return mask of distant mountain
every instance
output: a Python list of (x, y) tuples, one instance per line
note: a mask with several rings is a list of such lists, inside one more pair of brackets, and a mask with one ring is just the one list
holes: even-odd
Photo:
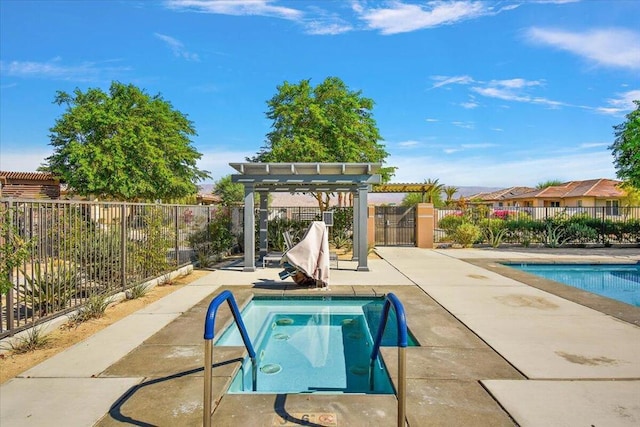
[[(317, 202), (312, 196), (303, 194), (277, 193), (273, 192), (271, 206), (274, 207), (307, 206), (312, 207), (317, 206)], [(370, 193), (368, 196), (368, 202), (371, 204), (381, 205), (382, 204), (393, 204), (400, 205), (406, 193)], [(455, 200), (461, 197), (467, 198), (468, 196), (482, 192), (491, 192), (499, 190), (499, 187), (462, 186), (458, 187), (458, 191), (454, 196)], [(201, 184), (199, 194), (211, 194), (214, 188), (214, 184)], [(337, 197), (335, 202), (337, 205)]]

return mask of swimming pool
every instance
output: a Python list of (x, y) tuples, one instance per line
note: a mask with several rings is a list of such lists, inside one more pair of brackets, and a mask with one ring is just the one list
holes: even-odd
[[(392, 394), (394, 390), (384, 364), (379, 359), (375, 362), (373, 372), (373, 390), (370, 385), (369, 368), (373, 339), (378, 327), (384, 302), (383, 298), (324, 297), (318, 298), (278, 298), (257, 296), (242, 310), (242, 317), (250, 339), (256, 349), (258, 366), (256, 390), (253, 390), (251, 361), (247, 359), (233, 381), (227, 393), (357, 393)], [(216, 346), (232, 345), (236, 346), (243, 345), (239, 331), (234, 322), (215, 342)], [(395, 316), (390, 315), (381, 345), (397, 345)], [(415, 339), (409, 334), (409, 345), (417, 345)]]
[(632, 305), (640, 308), (640, 264), (524, 264), (505, 263), (507, 266), (587, 291)]

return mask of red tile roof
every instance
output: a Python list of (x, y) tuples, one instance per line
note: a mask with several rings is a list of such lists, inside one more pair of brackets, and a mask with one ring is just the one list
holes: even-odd
[(606, 179), (594, 179), (582, 181), (571, 181), (559, 185), (547, 187), (543, 189), (529, 192), (510, 197), (510, 198), (515, 199), (546, 198), (565, 198), (582, 197), (613, 198), (622, 197), (626, 194), (618, 187), (621, 181)]
[(58, 180), (58, 179), (54, 177), (52, 173), (48, 172), (24, 172), (4, 171), (0, 171), (0, 178), (15, 180), (27, 180), (31, 181)]

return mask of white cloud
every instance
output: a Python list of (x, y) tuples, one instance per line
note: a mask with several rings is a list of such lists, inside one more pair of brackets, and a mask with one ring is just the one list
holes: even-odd
[(451, 122), (452, 125), (465, 129), (470, 129), (470, 130), (475, 128), (475, 123), (471, 122), (455, 121)]
[(508, 101), (520, 102), (545, 105), (549, 107), (556, 108), (570, 105), (563, 102), (552, 100), (542, 97), (533, 96), (528, 94), (528, 89), (544, 85), (544, 81), (531, 81), (519, 78), (514, 79), (500, 80), (493, 80), (487, 83), (477, 82), (479, 84), (471, 88), (472, 91), (483, 96)]
[(367, 24), (370, 29), (378, 30), (385, 35), (401, 33), (442, 26), (495, 13), (484, 2), (460, 0), (451, 2), (437, 1), (427, 2), (425, 6), (414, 4), (407, 4), (400, 1), (392, 1), (388, 7), (380, 8), (365, 9), (360, 6), (353, 8)]
[(461, 151), (461, 149), (459, 148), (446, 148), (442, 151), (446, 154), (452, 154)]
[(353, 30), (352, 26), (346, 23), (337, 21), (335, 22), (328, 22), (319, 20), (315, 20), (310, 22), (305, 23), (306, 34), (317, 35), (335, 35), (345, 33)]
[(240, 16), (245, 15), (268, 16), (291, 20), (297, 20), (302, 18), (303, 14), (300, 10), (279, 6), (274, 6), (272, 0), (166, 0), (164, 3), (168, 8), (182, 10), (187, 10), (204, 13), (232, 15)]
[(18, 172), (36, 172), (38, 167), (45, 162), (46, 157), (50, 156), (54, 151), (48, 146), (37, 148), (22, 148), (19, 150), (9, 150), (5, 148), (5, 143), (3, 143), (2, 154), (0, 157), (0, 170)]
[(463, 108), (468, 109), (473, 109), (478, 107), (480, 105), (474, 101), (468, 101), (470, 102), (465, 102), (460, 104)]
[(636, 100), (640, 100), (640, 90), (633, 90), (620, 94), (618, 94), (618, 98), (607, 99), (608, 106), (600, 107), (596, 108), (596, 112), (597, 111), (604, 114), (620, 114), (629, 111), (635, 110), (637, 108), (635, 103), (632, 101)]
[[(534, 186), (538, 183), (550, 179), (558, 179), (563, 181), (602, 178), (608, 178), (615, 179), (615, 170), (610, 156), (603, 155), (602, 151), (574, 154), (569, 155), (526, 159), (502, 160), (491, 157), (475, 157), (464, 158), (453, 160), (450, 156), (443, 157), (429, 156), (419, 157), (390, 155), (387, 164), (398, 167), (392, 182), (422, 182), (427, 178), (437, 179), (446, 185), (461, 186), (485, 186), (506, 188), (512, 186)], [(420, 164), (421, 168), (416, 168), (415, 164)]]
[(426, 118), (425, 121), (432, 123), (439, 122), (439, 120), (434, 118)]
[(212, 149), (210, 150), (199, 150), (202, 154), (201, 158), (197, 163), (197, 167), (200, 169), (209, 171), (213, 179), (206, 181), (209, 182), (214, 182), (227, 175), (237, 173), (228, 163), (239, 163), (244, 162), (246, 157), (250, 157), (256, 154), (255, 151), (225, 151)]
[(398, 146), (402, 148), (412, 148), (420, 145), (420, 142), (412, 140), (408, 140), (410, 141), (405, 141), (397, 143), (397, 147)]
[(430, 88), (432, 89), (441, 87), (453, 84), (457, 84), (466, 85), (473, 83), (474, 81), (472, 77), (466, 75), (462, 76), (441, 76), (437, 75), (435, 76), (431, 76), (431, 79), (437, 82)]
[(599, 65), (605, 66), (625, 68), (636, 70), (640, 69), (640, 33), (633, 31), (619, 28), (601, 29), (596, 29), (583, 32), (573, 32), (557, 29), (532, 27), (526, 33), (528, 40), (534, 43), (548, 45), (575, 54)]
[(115, 62), (117, 61), (108, 61), (99, 63), (95, 62), (84, 62), (80, 64), (72, 65), (64, 65), (59, 57), (47, 62), (27, 61), (9, 61), (11, 62), (0, 61), (0, 73), (9, 76), (28, 78), (41, 78), (59, 80), (67, 80), (83, 82), (87, 82), (111, 79), (115, 76), (130, 70), (130, 67), (122, 67), (106, 66), (102, 64)]
[(154, 33), (154, 35), (165, 43), (171, 50), (174, 56), (184, 59), (188, 61), (199, 61), (199, 56), (186, 50), (182, 42), (170, 36), (158, 33)]

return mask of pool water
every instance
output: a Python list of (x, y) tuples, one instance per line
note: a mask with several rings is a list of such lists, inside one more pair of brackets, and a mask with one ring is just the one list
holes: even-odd
[[(382, 298), (370, 299), (338, 298), (334, 297), (321, 299), (279, 299), (255, 297), (241, 313), (250, 339), (256, 350), (258, 364), (256, 391), (253, 391), (251, 361), (247, 358), (227, 392), (232, 393), (362, 393), (391, 394), (393, 389), (389, 376), (383, 363), (379, 360), (375, 362), (373, 370), (374, 386), (371, 390), (369, 379), (369, 369), (373, 338), (377, 330), (384, 302)], [(243, 345), (235, 322), (220, 337), (214, 345)], [(397, 345), (395, 315), (391, 312), (383, 340), (383, 345)], [(417, 345), (411, 336), (409, 345)]]
[(626, 303), (640, 308), (640, 264), (505, 264), (511, 267), (590, 292)]

